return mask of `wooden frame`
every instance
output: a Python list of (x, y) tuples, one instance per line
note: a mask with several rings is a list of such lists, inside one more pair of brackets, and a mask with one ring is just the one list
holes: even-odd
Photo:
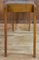
[[(4, 12), (5, 14), (4, 14), (5, 24), (4, 24), (5, 29), (4, 29), (5, 35), (4, 36), (5, 36), (5, 57), (7, 57), (7, 13), (9, 11), (9, 9), (11, 9), (10, 11), (12, 12), (13, 11), (13, 12), (17, 12), (18, 10), (19, 12), (25, 12), (26, 11), (26, 12), (32, 12), (31, 10), (31, 8), (27, 10), (22, 10), (22, 9), (20, 11), (18, 9), (14, 11), (12, 9), (11, 7), (8, 9), (7, 4), (4, 10)], [(33, 56), (36, 57), (36, 7), (35, 6), (33, 6), (34, 8), (33, 8), (33, 13), (34, 13), (34, 42), (33, 42)], [(12, 25), (14, 29), (14, 23), (12, 23)], [(27, 7), (30, 5), (27, 5)], [(16, 7), (14, 9), (16, 9)], [(16, 6), (16, 5), (15, 5)], [(8, 10), (7, 9), (8, 9)], [(14, 21), (14, 20), (13, 21)], [(14, 30), (13, 31), (14, 31)]]

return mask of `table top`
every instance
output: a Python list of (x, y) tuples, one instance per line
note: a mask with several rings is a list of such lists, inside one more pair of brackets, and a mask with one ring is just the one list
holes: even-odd
[(34, 1), (30, 1), (29, 0), (25, 1), (6, 1), (5, 3), (7, 6), (7, 11), (14, 12), (32, 12), (33, 11)]
[(34, 1), (6, 1), (5, 4), (34, 4)]

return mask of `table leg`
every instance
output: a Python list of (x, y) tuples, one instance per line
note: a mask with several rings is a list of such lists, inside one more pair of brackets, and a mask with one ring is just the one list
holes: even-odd
[(4, 46), (5, 50), (5, 57), (7, 57), (7, 8), (5, 8), (4, 19), (4, 23), (5, 21), (4, 26), (4, 31), (5, 43), (5, 48)]
[(31, 26), (30, 21), (30, 12), (29, 15), (29, 32), (30, 30), (30, 24)]
[(34, 47), (33, 56), (36, 57), (36, 13), (34, 11)]
[(13, 13), (12, 16), (12, 30), (14, 33), (14, 22)]
[[(27, 13), (27, 20), (29, 27), (28, 29), (30, 32), (30, 14), (31, 13)], [(29, 14), (29, 17), (28, 15)], [(28, 22), (28, 21), (29, 21), (29, 22)]]

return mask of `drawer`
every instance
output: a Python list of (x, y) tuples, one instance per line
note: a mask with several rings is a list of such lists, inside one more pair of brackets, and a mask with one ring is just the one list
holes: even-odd
[(32, 5), (30, 4), (10, 4), (8, 5), (7, 6), (7, 11), (10, 12), (8, 11), (13, 12), (32, 12)]

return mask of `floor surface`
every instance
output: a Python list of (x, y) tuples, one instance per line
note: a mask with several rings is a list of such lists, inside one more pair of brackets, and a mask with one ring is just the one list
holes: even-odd
[[(7, 53), (7, 57), (6, 58), (4, 57), (4, 24), (0, 24), (0, 60), (39, 60), (39, 24), (36, 25), (37, 26), (37, 29), (36, 29), (36, 58), (33, 58), (33, 24), (31, 24), (30, 31), (28, 30), (28, 31), (26, 31), (26, 25), (25, 28), (23, 28), (23, 25), (21, 25), (19, 24), (15, 26), (15, 31), (13, 32), (11, 28), (13, 28), (11, 27), (11, 24), (8, 24), (8, 30), (7, 31), (9, 31), (7, 32), (7, 36), (8, 38), (7, 38), (7, 52), (9, 52)], [(18, 28), (19, 26), (22, 26), (20, 28)], [(17, 28), (16, 28), (17, 27)], [(22, 28), (21, 28), (22, 27)]]

